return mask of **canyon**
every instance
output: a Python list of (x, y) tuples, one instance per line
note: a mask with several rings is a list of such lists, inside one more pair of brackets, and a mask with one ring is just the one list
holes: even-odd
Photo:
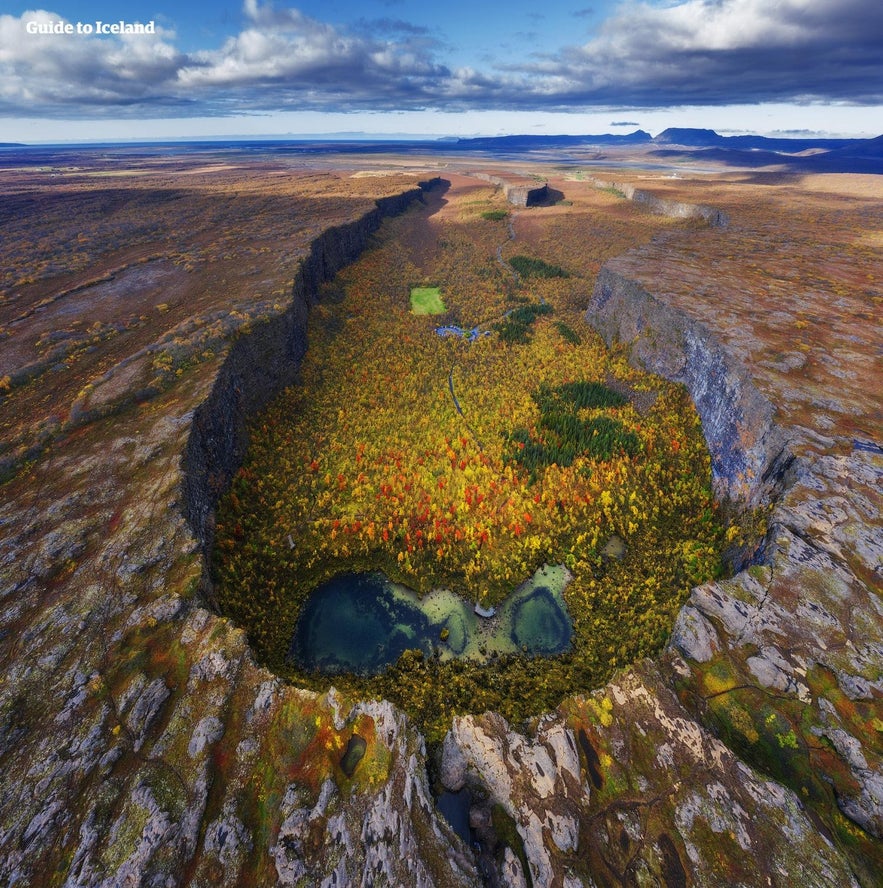
[[(718, 498), (735, 510), (759, 507), (768, 513), (763, 538), (739, 554), (734, 575), (693, 589), (661, 657), (635, 663), (519, 726), (494, 713), (457, 716), (440, 749), (434, 751), (393, 704), (291, 687), (256, 663), (244, 632), (217, 612), (207, 561), (213, 542), (215, 504), (244, 457), (247, 418), (295, 378), (307, 345), (307, 318), (334, 274), (363, 250), (385, 217), (418, 205), (443, 176), (457, 190), (498, 185), (421, 158), (373, 158), (365, 175), (288, 169), (276, 159), (258, 167), (224, 156), (178, 162), (121, 158), (149, 181), (139, 199), (202, 208), (170, 235), (160, 222), (116, 245), (94, 227), (132, 198), (107, 190), (105, 160), (79, 157), (56, 181), (35, 171), (0, 170), (18, 215), (24, 205), (49, 221), (47, 258), (71, 244), (62, 268), (37, 268), (4, 287), (3, 335), (22, 355), (4, 371), (4, 473), (0, 518), (0, 762), (0, 878), (9, 885), (688, 885), (878, 886), (883, 868), (883, 604), (883, 496), (880, 340), (883, 197), (876, 177), (731, 170), (681, 179), (636, 174), (610, 188), (609, 175), (538, 166), (544, 181), (568, 199), (550, 207), (518, 208), (517, 232), (537, 250), (582, 250), (607, 236), (591, 220), (635, 232), (586, 262), (585, 321), (636, 364), (686, 386), (703, 422)], [(165, 273), (124, 324), (70, 299), (152, 262)], [(436, 782), (452, 793), (468, 789), (477, 851), (461, 841), (435, 805)], [(95, 201), (89, 225), (66, 234), (64, 200)], [(41, 320), (66, 305), (99, 324), (94, 330)], [(522, 165), (500, 165), (499, 181), (521, 181)], [(231, 219), (228, 191), (249, 206)]]

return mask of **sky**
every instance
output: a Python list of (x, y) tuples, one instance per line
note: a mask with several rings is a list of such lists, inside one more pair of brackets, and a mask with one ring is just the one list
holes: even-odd
[[(284, 0), (48, 0), (46, 7), (0, 0), (0, 141), (56, 141), (267, 136), (293, 137), (332, 133), (426, 136), (629, 132), (641, 128), (655, 134), (669, 126), (708, 127), (725, 134), (872, 136), (883, 134), (883, 4), (878, 0), (579, 0), (541, 3), (533, 0), (306, 0), (292, 5)], [(101, 33), (98, 24), (146, 25), (153, 33)]]

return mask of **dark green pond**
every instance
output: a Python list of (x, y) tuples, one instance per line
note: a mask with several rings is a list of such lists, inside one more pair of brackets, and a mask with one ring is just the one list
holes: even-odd
[(397, 660), (406, 649), (421, 649), (427, 656), (436, 651), (441, 658), (462, 657), (485, 662), (491, 655), (518, 652), (544, 656), (565, 651), (571, 646), (572, 624), (561, 593), (571, 577), (563, 567), (546, 565), (498, 606), (496, 616), (489, 620), (477, 617), (470, 605), (448, 590), (435, 590), (421, 600), (411, 589), (392, 582), (381, 573), (341, 574), (315, 589), (300, 614), (289, 650), (289, 658), (304, 669), (333, 674), (343, 672), (375, 675)]

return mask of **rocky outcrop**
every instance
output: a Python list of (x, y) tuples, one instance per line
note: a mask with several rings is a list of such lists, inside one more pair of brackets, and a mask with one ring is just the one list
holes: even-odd
[(456, 719), (445, 745), (446, 755), (464, 756), (466, 778), (481, 806), (501, 806), (514, 824), (530, 872), (523, 874), (515, 856), (516, 878), (501, 877), (500, 884), (517, 884), (525, 874), (534, 886), (647, 885), (773, 885), (784, 877), (811, 886), (859, 886), (842, 856), (817, 829), (797, 794), (758, 774), (689, 715), (655, 666), (647, 661), (631, 669), (596, 693), (566, 701), (559, 712), (539, 719), (528, 734), (519, 733), (494, 714)]
[(720, 209), (707, 205), (675, 201), (660, 197), (648, 191), (636, 188), (632, 183), (603, 180), (591, 176), (589, 179), (597, 188), (612, 191), (644, 207), (651, 212), (675, 218), (702, 219), (712, 227), (725, 228), (729, 223), (729, 216)]
[(549, 191), (548, 186), (546, 183), (536, 186), (512, 184), (504, 185), (504, 190), (508, 202), (514, 206), (521, 206), (525, 207), (536, 206), (544, 203), (548, 199)]
[(276, 842), (270, 849), (280, 886), (293, 886), (305, 884), (358, 885), (410, 885), (428, 888), (441, 884), (466, 887), (475, 885), (474, 865), (469, 854), (452, 843), (453, 834), (445, 822), (439, 819), (427, 784), (422, 740), (408, 725), (404, 717), (387, 702), (358, 704), (349, 714), (349, 720), (371, 719), (375, 732), (386, 742), (393, 764), (381, 790), (375, 793), (343, 793), (333, 779), (325, 779), (315, 802), (306, 800), (302, 786), (292, 782), (281, 802), (282, 819)]
[(755, 388), (746, 369), (732, 356), (727, 354), (720, 343), (708, 329), (657, 299), (637, 282), (606, 266), (599, 273), (587, 314), (589, 321), (601, 334), (608, 345), (618, 342), (627, 344), (632, 360), (649, 371), (686, 386), (699, 414), (711, 456), (715, 492), (720, 497), (751, 506), (770, 499), (792, 459), (785, 447), (787, 436), (774, 422), (774, 407)]
[(537, 206), (546, 202), (549, 196), (548, 183), (538, 184), (534, 179), (524, 176), (518, 176), (504, 177), (487, 173), (477, 172), (470, 175), (494, 185), (502, 189), (508, 203), (514, 206), (521, 207)]
[[(870, 450), (848, 443), (849, 452), (817, 454), (817, 436), (798, 426), (786, 433), (776, 427), (773, 406), (756, 390), (748, 371), (708, 328), (680, 309), (652, 296), (646, 288), (617, 269), (608, 267), (599, 275), (587, 316), (609, 343), (623, 342), (634, 362), (687, 386), (697, 407), (711, 454), (717, 493), (747, 505), (770, 504), (769, 532), (758, 563), (728, 580), (696, 588), (677, 618), (669, 648), (670, 677), (694, 718), (724, 738), (745, 760), (815, 802), (815, 812), (848, 847), (858, 825), (861, 850), (851, 861), (864, 884), (876, 884), (869, 875), (881, 862), (881, 850), (873, 840), (883, 838), (883, 763), (875, 733), (883, 693), (879, 671), (883, 646), (883, 602), (883, 544), (877, 531), (883, 521), (883, 460)], [(854, 824), (850, 827), (838, 820), (838, 811)]]

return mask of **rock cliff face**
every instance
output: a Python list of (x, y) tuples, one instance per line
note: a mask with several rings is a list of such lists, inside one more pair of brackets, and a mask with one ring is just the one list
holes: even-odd
[(331, 279), (336, 272), (358, 256), (384, 217), (400, 213), (425, 190), (438, 185), (440, 180), (434, 179), (398, 196), (378, 200), (375, 209), (358, 220), (324, 231), (313, 243), (308, 255), (302, 260), (294, 281), (289, 308), (272, 322), (237, 338), (230, 349), (209, 396), (196, 410), (185, 456), (184, 494), (186, 514), (207, 554), (212, 544), (213, 511), (218, 496), (241, 463), (246, 447), (245, 419), (294, 380), (307, 347), (306, 328), (310, 305), (317, 299), (319, 285)]
[(541, 204), (547, 200), (549, 194), (548, 183), (538, 184), (532, 179), (517, 176), (505, 177), (483, 173), (472, 173), (473, 176), (501, 188), (507, 200), (511, 205), (521, 207), (535, 206)]
[(600, 272), (588, 311), (589, 319), (610, 346), (616, 341), (629, 343), (632, 359), (646, 369), (686, 386), (697, 409), (712, 458), (714, 485), (717, 496), (751, 506), (769, 500), (793, 458), (785, 451), (786, 433), (774, 424), (774, 407), (755, 388), (747, 371), (735, 357), (727, 354), (718, 340), (699, 324), (660, 301), (638, 283), (606, 266)]
[(625, 198), (646, 207), (651, 212), (677, 218), (690, 218), (703, 219), (713, 227), (726, 227), (729, 223), (729, 219), (726, 213), (712, 206), (669, 200), (642, 189), (638, 189), (630, 183), (604, 180), (592, 177), (590, 181), (598, 188), (616, 191)]

